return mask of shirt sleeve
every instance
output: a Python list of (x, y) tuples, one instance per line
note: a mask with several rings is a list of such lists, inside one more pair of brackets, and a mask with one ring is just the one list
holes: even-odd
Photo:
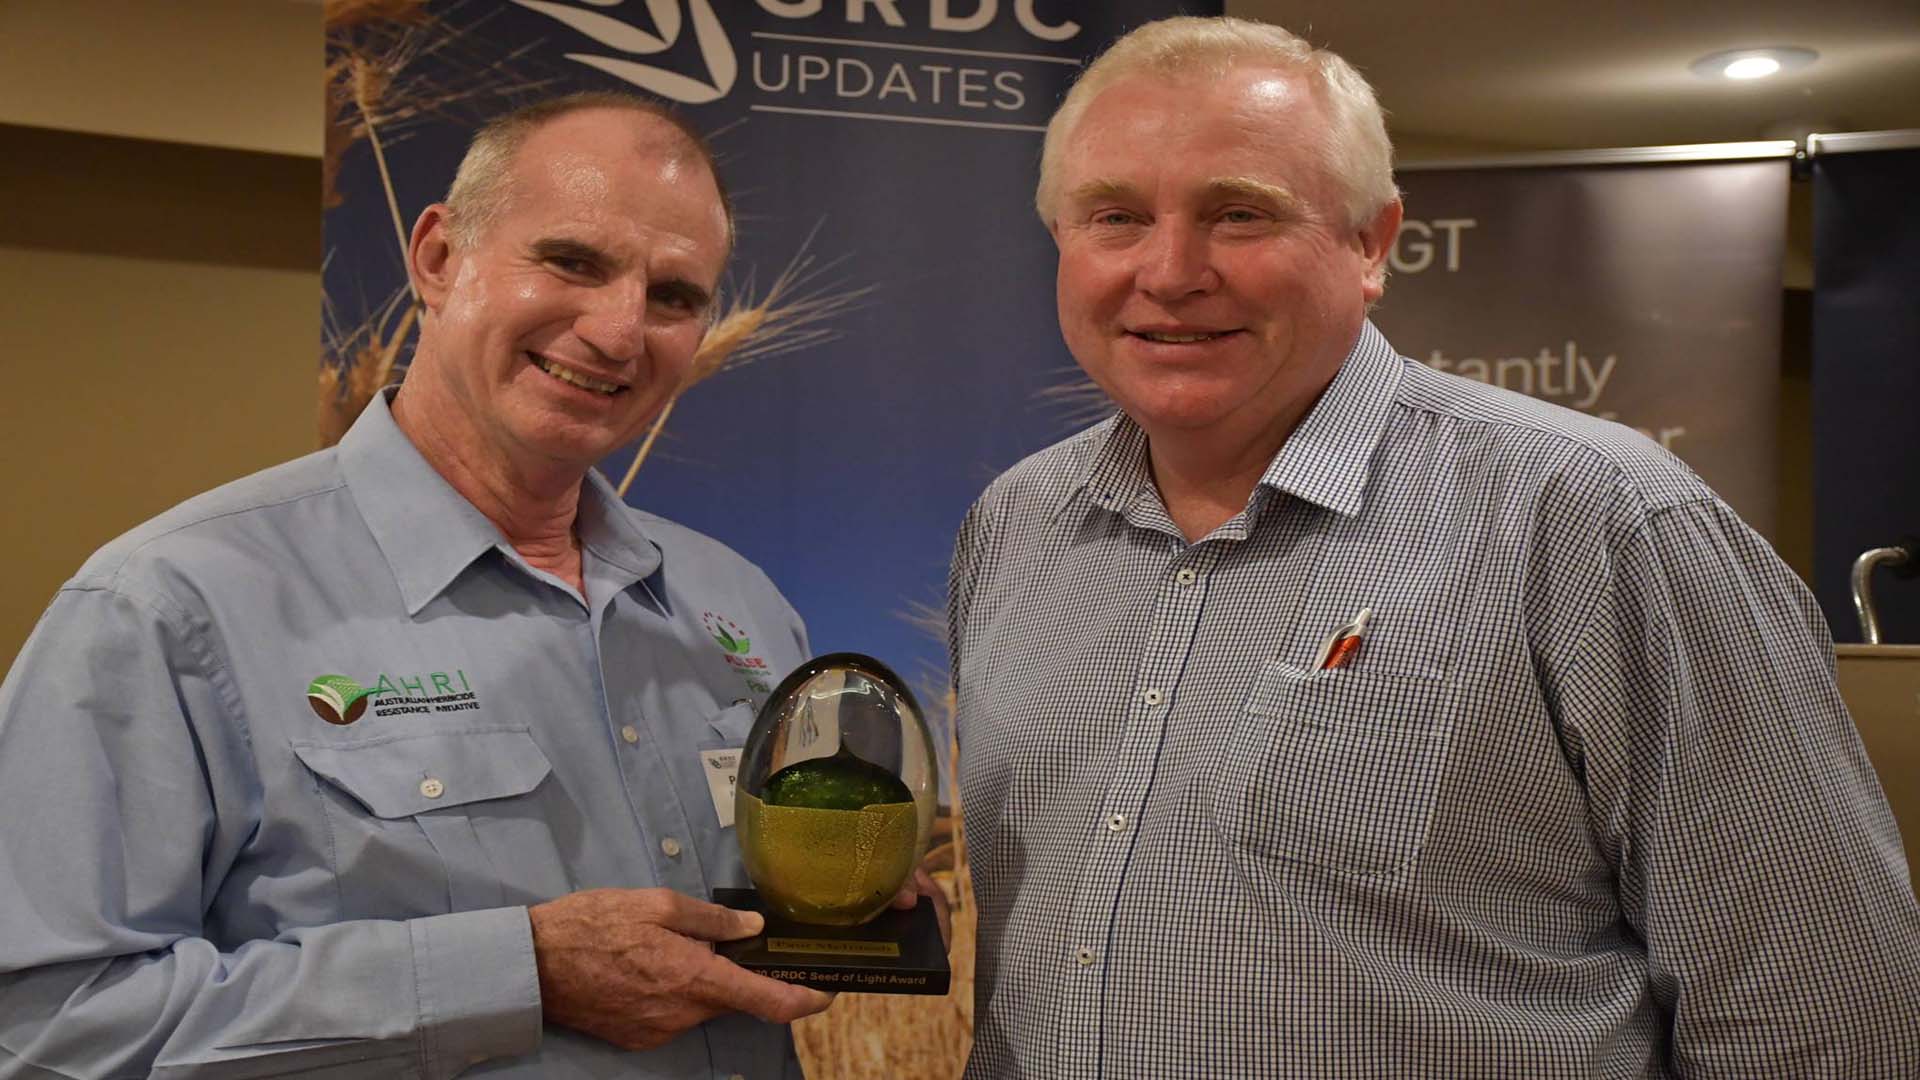
[(996, 489), (991, 488), (971, 506), (957, 534), (950, 566), (947, 596), (946, 622), (950, 685), (957, 693), (962, 684), (962, 671), (974, 601), (983, 572), (983, 563), (989, 562), (992, 519), (988, 504)]
[[(271, 837), (261, 835), (259, 787), (235, 688), (212, 649), (213, 634), (164, 602), (104, 587), (71, 586), (55, 598), (0, 689), (0, 920), (0, 1077), (230, 1077), (274, 1075), (450, 1077), (480, 1060), (537, 1049), (541, 1024), (531, 933), (524, 907), (468, 912), (402, 921), (359, 921), (288, 930), (269, 940), (209, 941), (206, 916), (237, 859), (274, 859)], [(329, 873), (330, 868), (285, 866), (283, 873)]]
[(1623, 915), (1646, 945), (1652, 991), (1669, 1016), (1669, 1068), (1685, 1077), (1823, 1076), (1902, 1077), (1920, 1075), (1920, 918), (1891, 812), (1835, 685), (1830, 635), (1806, 587), (1725, 505), (1711, 499), (1660, 509), (1618, 528), (1590, 615), (1551, 679), (1572, 759), (1585, 776), (1594, 836), (1614, 866)]

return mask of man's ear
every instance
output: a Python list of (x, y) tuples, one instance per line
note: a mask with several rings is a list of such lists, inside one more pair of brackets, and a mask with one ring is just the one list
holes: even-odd
[(1363, 280), (1363, 293), (1368, 304), (1376, 302), (1384, 293), (1388, 258), (1392, 250), (1402, 221), (1404, 210), (1403, 203), (1396, 198), (1381, 208), (1370, 222), (1359, 229), (1358, 238), (1361, 252), (1368, 265)]
[(450, 209), (444, 204), (436, 203), (426, 208), (417, 220), (410, 236), (408, 252), (408, 273), (415, 293), (428, 312), (437, 312), (452, 286), (457, 261), (450, 230)]

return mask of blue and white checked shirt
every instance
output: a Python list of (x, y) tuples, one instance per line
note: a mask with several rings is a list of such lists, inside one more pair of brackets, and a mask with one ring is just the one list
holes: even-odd
[[(623, 506), (597, 473), (583, 488), (579, 524), (589, 605), (557, 578), (533, 569), (420, 457), (377, 399), (339, 446), (199, 496), (105, 547), (57, 595), (0, 691), (0, 1077), (446, 1077), (459, 1073), (535, 1077), (799, 1077), (786, 1028), (735, 1015), (712, 1022), (651, 1053), (630, 1054), (560, 1028), (543, 1032), (526, 906), (581, 888), (664, 886), (704, 898), (713, 886), (746, 885), (732, 830), (719, 828), (699, 750), (741, 745), (765, 687), (807, 656), (801, 622), (760, 571), (714, 541)], [(326, 674), (377, 690), (353, 724), (333, 725), (308, 700), (309, 682)], [(745, 651), (722, 650), (712, 631), (746, 639)]]
[[(1807, 591), (1756, 536), (1678, 461), (1626, 429), (1433, 371), (1398, 356), (1369, 324), (1331, 386), (1274, 458), (1244, 510), (1197, 544), (1184, 542), (1151, 483), (1141, 429), (1117, 417), (1028, 459), (995, 481), (965, 520), (954, 563), (950, 608), (966, 830), (981, 914), (972, 1077), (1479, 1077), (1920, 1077), (1920, 918), (1890, 812), (1833, 683), (1830, 637)], [(1345, 669), (1313, 669), (1321, 642), (1364, 607), (1374, 613), (1361, 647)]]

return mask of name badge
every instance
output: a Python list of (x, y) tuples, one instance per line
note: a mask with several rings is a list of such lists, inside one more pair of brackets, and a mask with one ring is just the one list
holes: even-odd
[(726, 828), (734, 826), (735, 786), (742, 748), (703, 750), (699, 752), (704, 766), (704, 772), (720, 828)]

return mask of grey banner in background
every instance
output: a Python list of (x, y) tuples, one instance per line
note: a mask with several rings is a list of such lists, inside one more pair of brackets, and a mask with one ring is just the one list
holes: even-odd
[(1772, 537), (1776, 514), (1781, 291), (1789, 176), (1786, 160), (1670, 164), (1450, 169), (1401, 173), (1407, 220), (1392, 256), (1393, 277), (1374, 318), (1401, 352), (1433, 366), (1635, 427), (1682, 458), (1760, 532)]

